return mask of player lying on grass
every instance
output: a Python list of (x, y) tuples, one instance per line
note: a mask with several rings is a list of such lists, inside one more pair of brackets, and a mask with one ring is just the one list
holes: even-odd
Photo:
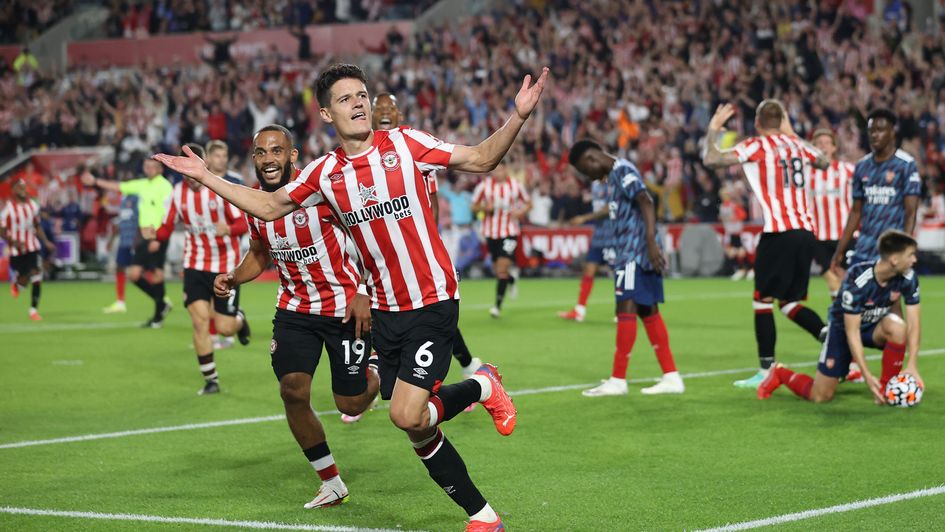
[[(346, 251), (346, 237), (341, 228), (333, 224), (330, 210), (324, 205), (299, 208), (279, 219), (269, 222), (250, 218), (250, 249), (235, 270), (216, 276), (214, 288), (217, 297), (226, 297), (241, 285), (257, 278), (272, 261), (279, 271), (280, 279), (270, 352), (289, 426), (303, 452), (323, 482), (315, 497), (304, 508), (316, 508), (345, 503), (349, 491), (340, 476), (329, 449), (324, 430), (310, 405), (312, 380), (324, 345), (329, 358), (335, 404), (341, 413), (357, 416), (367, 409), (377, 395), (379, 380), (376, 370), (368, 367), (369, 346), (366, 323), (362, 340), (360, 324), (349, 319), (353, 300), (367, 295), (356, 295), (359, 273), (356, 264)], [(294, 164), (298, 155), (291, 132), (282, 126), (270, 125), (261, 129), (254, 137), (252, 155), (260, 188), (269, 192), (281, 189), (299, 173)]]
[[(851, 361), (855, 361), (860, 367), (877, 404), (885, 404), (883, 391), (887, 382), (901, 371), (905, 352), (908, 348), (909, 358), (905, 372), (911, 374), (922, 384), (917, 365), (920, 331), (920, 315), (918, 278), (912, 268), (916, 260), (917, 243), (910, 235), (897, 230), (888, 230), (880, 236), (878, 244), (880, 258), (876, 261), (862, 262), (851, 266), (841, 288), (840, 297), (830, 306), (828, 335), (823, 347), (815, 378), (794, 372), (778, 363), (758, 388), (758, 399), (766, 399), (783, 383), (797, 395), (812, 402), (822, 403), (832, 400), (841, 377), (846, 377)], [(877, 379), (869, 370), (864, 357), (864, 346), (883, 349), (881, 378)], [(890, 311), (890, 307), (902, 297), (906, 306), (906, 321)]]

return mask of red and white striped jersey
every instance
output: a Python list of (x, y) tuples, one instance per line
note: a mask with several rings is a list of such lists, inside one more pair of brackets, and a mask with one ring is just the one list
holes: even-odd
[[(158, 239), (165, 240), (169, 237), (175, 223), (181, 220), (185, 225), (185, 240), (182, 264), (185, 268), (214, 273), (228, 272), (236, 268), (240, 258), (239, 236), (245, 233), (248, 228), (244, 215), (238, 208), (223, 199), (207, 187), (202, 186), (195, 190), (183, 182), (179, 182), (174, 187), (162, 226), (158, 233)], [(221, 222), (230, 226), (230, 234), (225, 236), (217, 236), (216, 225)]]
[(301, 208), (278, 220), (267, 222), (250, 217), (250, 235), (253, 240), (260, 240), (269, 250), (270, 255), (279, 272), (281, 284), (277, 294), (277, 308), (294, 312), (334, 317), (344, 317), (347, 304), (355, 295), (359, 275), (356, 262), (345, 250), (347, 237), (344, 231), (334, 223), (332, 211), (325, 204)]
[(741, 142), (734, 149), (752, 189), (761, 206), (764, 220), (764, 233), (776, 233), (799, 229), (814, 231), (814, 225), (809, 206), (810, 189), (806, 179), (809, 174), (808, 169), (817, 156), (814, 152), (796, 138), (780, 134), (761, 137), (752, 137)]
[(363, 153), (350, 155), (339, 148), (309, 164), (296, 180), (285, 186), (293, 201), (305, 207), (325, 201), (342, 222), (351, 236), (363, 262), (366, 284), (372, 291), (374, 308), (387, 311), (408, 311), (434, 303), (459, 297), (457, 276), (450, 257), (438, 233), (429, 198), (426, 172), (447, 168), (454, 146), (423, 132), (402, 126), (389, 131), (375, 130), (373, 145)]
[(482, 222), (481, 231), (483, 237), (493, 239), (516, 237), (520, 234), (520, 228), (518, 220), (512, 216), (512, 210), (531, 200), (523, 186), (513, 179), (509, 178), (498, 180), (490, 176), (485, 178), (475, 187), (472, 200), (473, 204), (485, 202), (493, 207), (492, 212), (486, 214)]
[(834, 160), (828, 169), (824, 170), (812, 168), (810, 176), (810, 183), (812, 191), (813, 213), (817, 239), (824, 241), (839, 240), (847, 220), (852, 202), (852, 178), (854, 167), (852, 163)]
[(40, 242), (37, 235), (35, 226), (39, 216), (40, 209), (38, 203), (31, 199), (24, 202), (11, 198), (0, 212), (0, 227), (7, 231), (10, 239), (7, 243), (12, 257), (40, 251)]

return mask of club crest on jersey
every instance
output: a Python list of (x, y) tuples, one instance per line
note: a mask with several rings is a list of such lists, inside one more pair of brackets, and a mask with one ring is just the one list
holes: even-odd
[(307, 226), (309, 221), (308, 216), (304, 210), (298, 210), (293, 215), (293, 221), (296, 227), (300, 227), (299, 228)]
[(381, 155), (381, 163), (385, 170), (389, 172), (394, 171), (398, 169), (400, 165), (400, 158), (398, 154), (394, 151), (387, 151)]
[(343, 179), (344, 178), (344, 174), (340, 172), (330, 174), (328, 178), (330, 182), (337, 182)]
[(887, 171), (885, 175), (885, 179), (886, 183), (891, 183), (894, 181), (895, 177), (895, 172), (891, 171)]

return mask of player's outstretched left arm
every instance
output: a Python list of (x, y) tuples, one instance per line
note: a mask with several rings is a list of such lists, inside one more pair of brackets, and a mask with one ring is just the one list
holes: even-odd
[(505, 124), (486, 139), (476, 146), (456, 145), (450, 159), (449, 167), (461, 171), (473, 173), (483, 173), (492, 171), (499, 163), (507, 152), (524, 124), (537, 105), (541, 95), (549, 73), (549, 67), (544, 67), (541, 74), (535, 83), (531, 85), (532, 75), (526, 75), (519, 91), (515, 98), (515, 110)]
[(924, 383), (917, 369), (917, 363), (920, 341), (920, 304), (914, 305), (906, 305), (907, 337), (907, 348), (908, 360), (906, 364), (905, 372), (913, 375), (924, 389)]
[(718, 145), (719, 140), (723, 132), (723, 128), (725, 124), (735, 113), (735, 109), (733, 105), (727, 103), (719, 106), (710, 121), (708, 127), (703, 155), (703, 163), (706, 167), (716, 169), (725, 168), (739, 164), (741, 164), (734, 150), (721, 150)]
[(214, 174), (208, 170), (203, 160), (199, 157), (188, 147), (184, 145), (183, 150), (185, 156), (174, 156), (166, 154), (156, 154), (153, 158), (166, 166), (203, 184), (240, 209), (257, 218), (267, 221), (274, 221), (292, 212), (298, 208), (283, 186), (272, 193), (234, 184)]
[(647, 190), (645, 188), (636, 194), (635, 199), (642, 213), (646, 228), (647, 253), (653, 268), (662, 275), (664, 274), (667, 266), (666, 260), (656, 240), (656, 219), (655, 206)]

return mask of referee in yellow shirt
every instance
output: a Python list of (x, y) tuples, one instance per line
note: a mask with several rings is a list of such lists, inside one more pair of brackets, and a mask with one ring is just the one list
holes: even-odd
[[(164, 280), (164, 266), (166, 258), (167, 241), (162, 242), (157, 252), (149, 252), (149, 243), (156, 238), (156, 230), (162, 224), (173, 190), (171, 183), (162, 175), (163, 165), (150, 158), (144, 160), (143, 169), (145, 177), (126, 181), (120, 183), (98, 179), (87, 172), (82, 177), (83, 184), (121, 193), (123, 195), (138, 195), (138, 214), (140, 238), (135, 247), (133, 261), (128, 270), (128, 278), (155, 302), (154, 314), (142, 327), (159, 328), (163, 326), (164, 319), (171, 309), (171, 304), (166, 298), (166, 292)], [(146, 271), (150, 272), (150, 282), (142, 274)]]

